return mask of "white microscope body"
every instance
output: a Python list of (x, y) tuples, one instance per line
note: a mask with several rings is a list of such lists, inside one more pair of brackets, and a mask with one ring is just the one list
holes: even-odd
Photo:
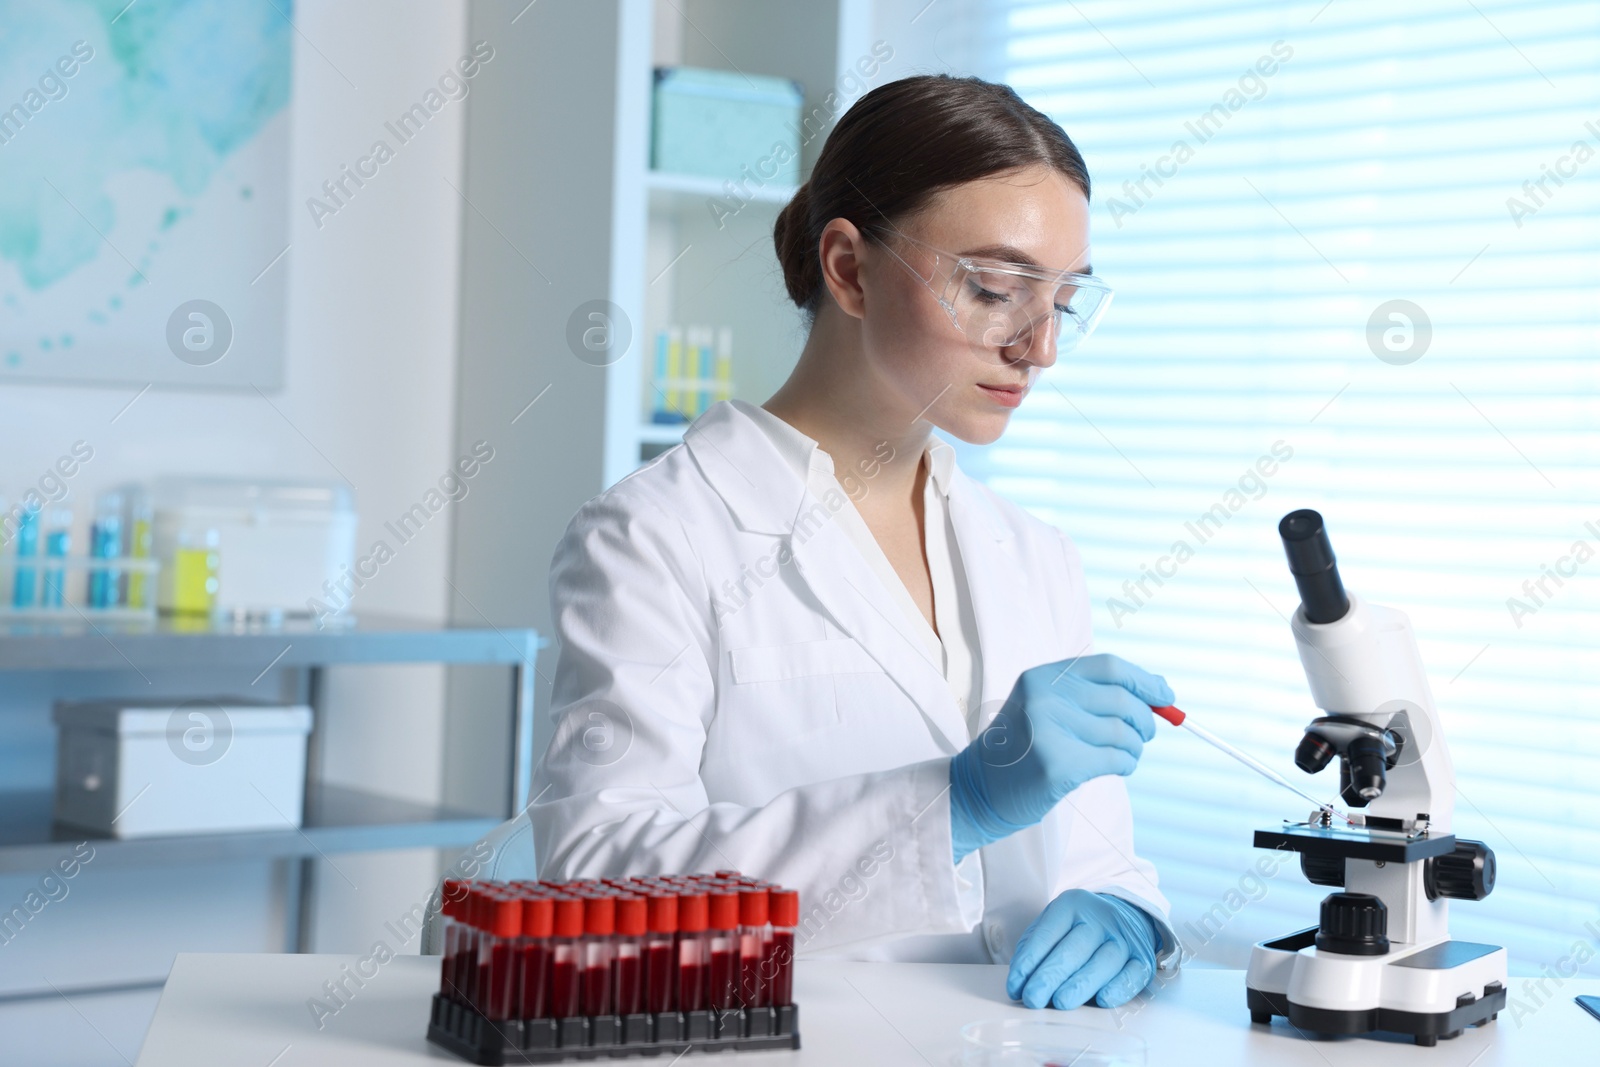
[(1285, 516), (1279, 528), (1302, 598), (1291, 625), (1314, 702), (1327, 713), (1309, 724), (1295, 756), (1297, 765), (1312, 774), (1338, 759), (1343, 800), (1354, 809), (1351, 827), (1336, 826), (1326, 813), (1255, 836), (1255, 846), (1300, 851), (1302, 870), (1313, 883), (1343, 888), (1323, 901), (1320, 925), (1254, 946), (1247, 974), (1247, 999), (1254, 1023), (1282, 1016), (1301, 1032), (1325, 1035), (1389, 1031), (1412, 1035), (1418, 1045), (1431, 1045), (1494, 1019), (1506, 1000), (1507, 958), (1502, 947), (1452, 940), (1448, 932), (1449, 899), (1482, 899), (1494, 887), (1494, 854), (1480, 842), (1457, 840), (1452, 833), (1455, 774), (1409, 620), (1404, 613), (1345, 594), (1320, 515), (1304, 509)]

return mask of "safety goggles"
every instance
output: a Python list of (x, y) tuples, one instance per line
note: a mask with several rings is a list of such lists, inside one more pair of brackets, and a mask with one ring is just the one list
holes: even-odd
[(878, 228), (867, 231), (895, 258), (932, 292), (956, 328), (963, 331), (974, 348), (985, 352), (1023, 346), (1025, 351), (1011, 355), (997, 352), (999, 363), (1015, 363), (1039, 344), (1053, 344), (1057, 355), (1072, 350), (1090, 334), (1109, 305), (1113, 290), (1093, 274), (1039, 268), (1029, 264), (972, 258), (941, 250), (888, 227), (894, 238), (922, 249), (932, 259), (932, 270), (924, 275), (895, 250), (888, 235)]

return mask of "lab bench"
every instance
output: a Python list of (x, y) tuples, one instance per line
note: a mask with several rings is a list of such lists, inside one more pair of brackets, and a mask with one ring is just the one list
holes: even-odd
[[(1406, 1064), (1495, 1066), (1588, 1063), (1599, 1026), (1571, 1000), (1574, 993), (1600, 993), (1600, 980), (1577, 979), (1541, 994), (1541, 979), (1511, 978), (1509, 989), (1520, 1009), (1430, 1049), (1387, 1038), (1348, 1037), (1322, 1041), (1297, 1033), (1281, 1018), (1269, 1026), (1250, 1023), (1242, 971), (1187, 968), (1121, 1009), (1028, 1010), (1004, 995), (1006, 968), (1000, 965), (821, 961), (801, 959), (796, 963), (795, 986), (803, 1042), (798, 1050), (680, 1057), (723, 1065), (864, 1063), (913, 1067), (960, 1063), (962, 1024), (982, 1019), (1018, 1018), (1070, 1023), (1105, 1033), (1110, 1041), (1136, 1036), (1148, 1045), (1148, 1067), (1383, 1067)], [(395, 956), (377, 966), (359, 956), (182, 955), (174, 965), (135, 1067), (186, 1067), (219, 1063), (266, 1064), (289, 1049), (300, 1067), (463, 1063), (426, 1042), (430, 995), (439, 988), (439, 957)], [(307, 994), (361, 966), (364, 978), (343, 997), (337, 1011), (320, 1017), (307, 1009)], [(668, 1062), (665, 1056), (612, 1062)]]
[[(150, 691), (149, 675), (204, 667), (209, 673), (237, 671), (241, 687), (273, 671), (292, 671), (294, 698), (313, 709), (301, 828), (125, 839), (89, 835), (97, 868), (283, 858), (298, 863), (298, 887), (291, 892), (286, 925), (287, 948), (306, 952), (313, 890), (313, 859), (326, 854), (424, 848), (461, 848), (472, 843), (523, 807), (531, 774), (534, 662), (545, 641), (533, 629), (436, 625), (397, 617), (363, 615), (353, 622), (319, 628), (309, 619), (262, 625), (162, 618), (150, 623), (98, 621), (87, 613), (75, 621), (0, 623), (0, 679), (14, 672), (102, 672), (127, 674), (130, 691)], [(325, 782), (321, 773), (325, 735), (324, 671), (332, 666), (401, 664), (502, 665), (508, 668), (508, 789), (500, 812), (468, 812)], [(53, 822), (51, 789), (0, 791), (0, 874), (38, 872), (60, 857), (62, 843), (85, 840), (85, 831)]]

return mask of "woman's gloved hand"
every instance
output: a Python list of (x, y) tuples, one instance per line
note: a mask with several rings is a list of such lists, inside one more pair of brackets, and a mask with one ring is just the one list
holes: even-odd
[(979, 737), (951, 760), (950, 792), (953, 857), (958, 864), (969, 852), (1039, 822), (1068, 792), (1092, 778), (1108, 774), (1129, 775), (1135, 768), (1144, 743), (1155, 735), (1151, 707), (1174, 704), (1175, 696), (1165, 680), (1111, 654), (1097, 654), (1038, 666), (1022, 672), (999, 713)]
[(1155, 973), (1160, 934), (1153, 920), (1141, 909), (1117, 897), (1074, 888), (1056, 897), (1024, 932), (1014, 953), (1007, 980), (1007, 994), (1030, 1008), (1052, 1006), (1064, 1010), (1078, 1007), (1091, 999), (1102, 1008), (1117, 1008), (1143, 990)]

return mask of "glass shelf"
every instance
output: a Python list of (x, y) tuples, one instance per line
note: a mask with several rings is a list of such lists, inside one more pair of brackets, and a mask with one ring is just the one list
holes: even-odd
[(70, 854), (74, 844), (87, 840), (93, 849), (95, 867), (152, 865), (239, 860), (316, 857), (323, 854), (399, 849), (465, 847), (493, 829), (504, 817), (464, 812), (338, 785), (320, 784), (311, 788), (303, 827), (273, 830), (116, 839), (52, 821), (53, 793), (49, 790), (0, 792), (0, 874), (45, 871)]

